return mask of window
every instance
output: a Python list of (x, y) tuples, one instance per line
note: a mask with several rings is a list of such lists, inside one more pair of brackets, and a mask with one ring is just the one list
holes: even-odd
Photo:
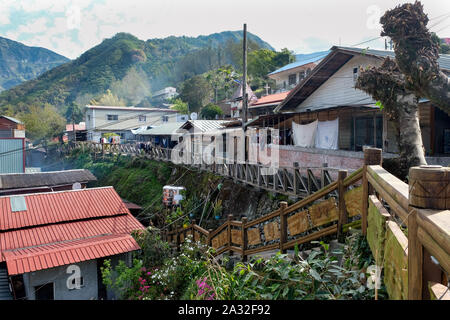
[(89, 122), (91, 120), (91, 116), (89, 115), (87, 117)]
[(109, 115), (111, 114), (107, 115), (107, 120), (110, 121), (114, 121), (118, 120), (118, 115)]
[(303, 80), (306, 76), (306, 74), (305, 70), (301, 70), (303, 71), (300, 71), (299, 76), (299, 81)]
[(288, 78), (289, 85), (293, 85), (296, 84), (296, 74), (292, 74), (290, 75), (289, 76), (289, 80)]
[(353, 81), (355, 85), (357, 80), (358, 79), (359, 73), (359, 66), (354, 68), (353, 69)]
[(146, 116), (144, 115), (139, 115), (139, 122), (146, 122)]
[(162, 121), (164, 122), (168, 122), (168, 116), (167, 115), (163, 115), (162, 117)]

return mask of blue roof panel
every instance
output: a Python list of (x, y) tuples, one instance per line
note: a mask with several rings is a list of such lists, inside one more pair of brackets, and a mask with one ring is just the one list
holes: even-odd
[(294, 68), (314, 62), (316, 62), (322, 59), (330, 53), (329, 49), (328, 51), (313, 52), (315, 53), (305, 54), (299, 54), (295, 55), (296, 59), (296, 61), (287, 65), (284, 66), (270, 73), (269, 74), (269, 75), (274, 74)]

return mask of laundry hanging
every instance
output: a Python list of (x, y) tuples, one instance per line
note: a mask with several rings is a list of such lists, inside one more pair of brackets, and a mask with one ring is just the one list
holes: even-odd
[(315, 141), (315, 148), (338, 150), (338, 135), (339, 127), (338, 129), (339, 121), (339, 117), (334, 120), (328, 121), (319, 121), (316, 134)]
[(302, 147), (314, 147), (315, 143), (315, 139), (318, 123), (319, 122), (316, 120), (310, 124), (302, 125), (292, 122), (293, 136), (294, 145)]

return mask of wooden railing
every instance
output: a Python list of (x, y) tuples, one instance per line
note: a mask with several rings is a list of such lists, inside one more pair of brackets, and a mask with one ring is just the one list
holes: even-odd
[[(305, 199), (288, 206), (286, 202), (281, 202), (279, 209), (249, 222), (245, 216), (241, 221), (233, 220), (233, 216), (229, 215), (227, 221), (215, 230), (206, 230), (200, 227), (193, 222), (186, 228), (176, 227), (166, 233), (168, 242), (173, 243), (178, 247), (183, 242), (187, 235), (192, 235), (195, 240), (202, 240), (216, 249), (216, 256), (226, 252), (240, 254), (244, 262), (249, 255), (277, 249), (283, 252), (298, 245), (332, 234), (340, 234), (349, 226), (348, 220), (361, 214), (361, 202), (358, 194), (362, 194), (362, 187), (357, 185), (362, 178), (362, 168), (346, 178), (347, 171), (343, 170), (339, 171), (339, 180), (324, 187)], [(349, 225), (359, 224), (357, 220)], [(322, 198), (326, 198), (318, 202)]]
[[(218, 156), (212, 157), (210, 163), (204, 163), (202, 154), (196, 153), (192, 153), (189, 157), (192, 162), (188, 166), (219, 175), (262, 189), (296, 197), (303, 198), (310, 195), (331, 183), (337, 178), (339, 169), (330, 167), (326, 164), (316, 167), (301, 167), (297, 165), (290, 167), (280, 167), (275, 169), (272, 174), (271, 168), (263, 165), (246, 162), (234, 162), (230, 163), (230, 159), (223, 158)], [(78, 142), (75, 144), (69, 144), (64, 151), (70, 151), (76, 148), (80, 148), (85, 151), (91, 151), (95, 158), (107, 154), (120, 154), (136, 156), (143, 156), (155, 160), (168, 162), (172, 161), (172, 152), (177, 152), (172, 149), (168, 148), (153, 147), (147, 150), (143, 150), (136, 144), (104, 144), (92, 142)]]
[(363, 233), (367, 238), (377, 266), (384, 271), (384, 283), (391, 299), (450, 299), (447, 276), (450, 272), (450, 169), (429, 167), (410, 168), (410, 186), (382, 169), (381, 149), (367, 148), (365, 152), (365, 166), (347, 177), (344, 170), (339, 171), (338, 180), (327, 185), (311, 195), (289, 206), (285, 201), (281, 203), (279, 209), (251, 221), (244, 217), (239, 221), (233, 220), (233, 216), (229, 215), (227, 221), (215, 230), (206, 230), (193, 223), (186, 228), (176, 227), (166, 233), (167, 240), (179, 247), (189, 234), (195, 239), (203, 241), (216, 249), (216, 256), (226, 252), (239, 254), (244, 261), (250, 255), (275, 250), (285, 251), (298, 245), (327, 236), (335, 234), (340, 238), (350, 226), (355, 227), (360, 223)]

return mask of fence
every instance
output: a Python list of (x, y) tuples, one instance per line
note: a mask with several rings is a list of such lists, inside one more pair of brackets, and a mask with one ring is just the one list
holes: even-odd
[(362, 233), (366, 236), (377, 265), (384, 271), (384, 283), (391, 299), (450, 299), (447, 276), (450, 272), (450, 200), (450, 168), (427, 166), (411, 168), (409, 186), (382, 168), (381, 149), (369, 148), (364, 151), (364, 166), (350, 175), (344, 170), (338, 171), (338, 180), (329, 184), (307, 197), (289, 206), (283, 201), (278, 209), (262, 217), (249, 221), (244, 217), (239, 221), (233, 220), (233, 216), (229, 215), (227, 221), (215, 230), (205, 230), (193, 222), (187, 228), (176, 227), (166, 233), (167, 240), (179, 247), (189, 233), (196, 240), (203, 241), (216, 249), (216, 256), (226, 252), (241, 254), (241, 258), (245, 261), (249, 255), (278, 249), (283, 252), (297, 245), (315, 240), (324, 236), (336, 234), (341, 239), (350, 226), (361, 225)]
[[(187, 153), (183, 155), (188, 158), (188, 166), (230, 178), (236, 181), (262, 189), (292, 196), (304, 198), (310, 195), (333, 182), (333, 178), (337, 178), (339, 169), (330, 167), (325, 164), (319, 167), (301, 167), (296, 164), (291, 167), (270, 168), (261, 164), (255, 164), (247, 162), (230, 161), (230, 159), (217, 156), (210, 156), (211, 161), (207, 163), (203, 160), (203, 155), (199, 153)], [(66, 146), (62, 152), (67, 152), (76, 148), (80, 148), (85, 151), (89, 151), (93, 153), (94, 157), (98, 157), (108, 154), (118, 154), (140, 156), (144, 156), (150, 159), (167, 162), (171, 162), (173, 149), (155, 147), (145, 150), (139, 148), (137, 144), (106, 144), (91, 142), (76, 142)], [(182, 153), (177, 156), (184, 158)]]

